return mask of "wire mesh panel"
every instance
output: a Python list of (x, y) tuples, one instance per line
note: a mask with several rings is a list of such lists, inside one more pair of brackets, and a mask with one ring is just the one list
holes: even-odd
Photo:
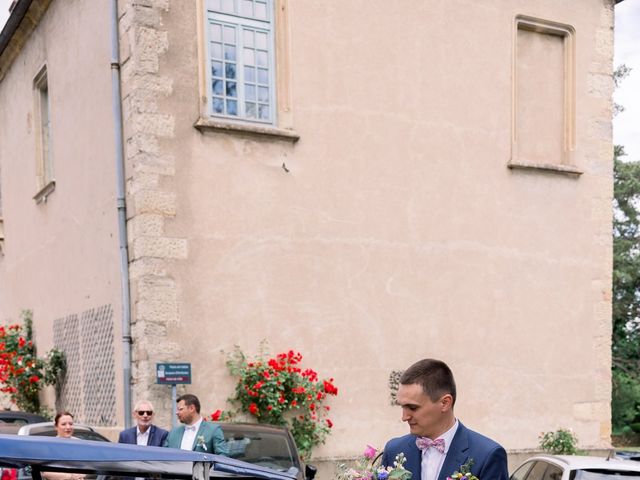
[(113, 310), (110, 304), (82, 312), (80, 317), (73, 315), (54, 321), (54, 342), (56, 347), (64, 351), (67, 357), (67, 372), (60, 398), (57, 405), (58, 409), (68, 410), (76, 416), (77, 421), (98, 426), (110, 426), (116, 424), (116, 404), (113, 317)]

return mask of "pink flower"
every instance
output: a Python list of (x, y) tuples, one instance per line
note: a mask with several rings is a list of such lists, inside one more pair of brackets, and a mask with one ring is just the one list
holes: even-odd
[(376, 454), (377, 454), (377, 450), (373, 447), (371, 445), (367, 445), (367, 447), (363, 453), (364, 457), (371, 460), (371, 459), (375, 458)]

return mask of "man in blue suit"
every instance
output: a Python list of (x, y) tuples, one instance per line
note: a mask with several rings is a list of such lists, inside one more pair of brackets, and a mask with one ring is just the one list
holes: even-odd
[(121, 443), (154, 446), (162, 446), (167, 438), (169, 432), (152, 424), (154, 413), (153, 405), (149, 401), (144, 400), (137, 402), (134, 411), (134, 417), (136, 421), (136, 426), (120, 432), (118, 442)]
[(222, 430), (219, 425), (205, 421), (200, 414), (200, 401), (195, 395), (189, 394), (185, 394), (177, 398), (177, 407), (176, 414), (179, 420), (183, 425), (175, 428), (171, 430), (163, 446), (172, 448), (224, 455), (228, 455), (229, 451)]
[(432, 359), (424, 359), (409, 367), (401, 377), (396, 399), (402, 410), (402, 420), (407, 422), (410, 428), (410, 434), (390, 440), (385, 447), (381, 463), (386, 466), (392, 465), (398, 453), (404, 453), (406, 460), (404, 467), (413, 473), (412, 480), (445, 480), (455, 472), (471, 473), (481, 480), (508, 480), (507, 457), (505, 450), (498, 443), (465, 427), (454, 415), (454, 406), (456, 398), (456, 387), (452, 372), (444, 362)]

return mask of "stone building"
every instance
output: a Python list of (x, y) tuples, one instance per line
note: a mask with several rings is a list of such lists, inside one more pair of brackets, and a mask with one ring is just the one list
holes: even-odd
[(156, 362), (191, 362), (194, 380), (188, 390), (200, 396), (206, 413), (223, 407), (234, 386), (223, 361), (235, 344), (251, 355), (265, 338), (273, 351), (299, 349), (308, 365), (335, 379), (340, 393), (332, 402), (333, 435), (315, 454), (318, 464), (360, 453), (365, 444), (382, 445), (387, 438), (407, 431), (390, 399), (390, 378), (415, 360), (427, 356), (445, 359), (456, 373), (460, 394), (455, 411), (465, 424), (499, 440), (511, 452), (536, 448), (540, 431), (572, 426), (585, 449), (606, 447), (610, 440), (610, 403), (613, 0), (382, 1), (376, 0), (18, 0), (0, 36), (0, 321), (16, 320), (21, 309), (33, 309), (38, 348), (63, 347), (69, 359), (69, 373), (59, 404), (112, 435), (127, 424), (131, 400), (148, 396), (158, 405), (160, 424), (171, 424), (171, 391), (154, 383)]

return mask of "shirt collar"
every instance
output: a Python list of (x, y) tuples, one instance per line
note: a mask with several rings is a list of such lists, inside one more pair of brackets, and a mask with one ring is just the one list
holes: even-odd
[(450, 447), (454, 437), (459, 425), (459, 422), (456, 418), (454, 425), (448, 430), (437, 438), (443, 438), (445, 442), (445, 454), (447, 453)]
[(198, 431), (201, 424), (203, 420), (203, 417), (200, 416), (198, 420), (192, 424), (190, 425), (185, 425), (185, 430), (187, 429), (192, 430), (196, 432)]

